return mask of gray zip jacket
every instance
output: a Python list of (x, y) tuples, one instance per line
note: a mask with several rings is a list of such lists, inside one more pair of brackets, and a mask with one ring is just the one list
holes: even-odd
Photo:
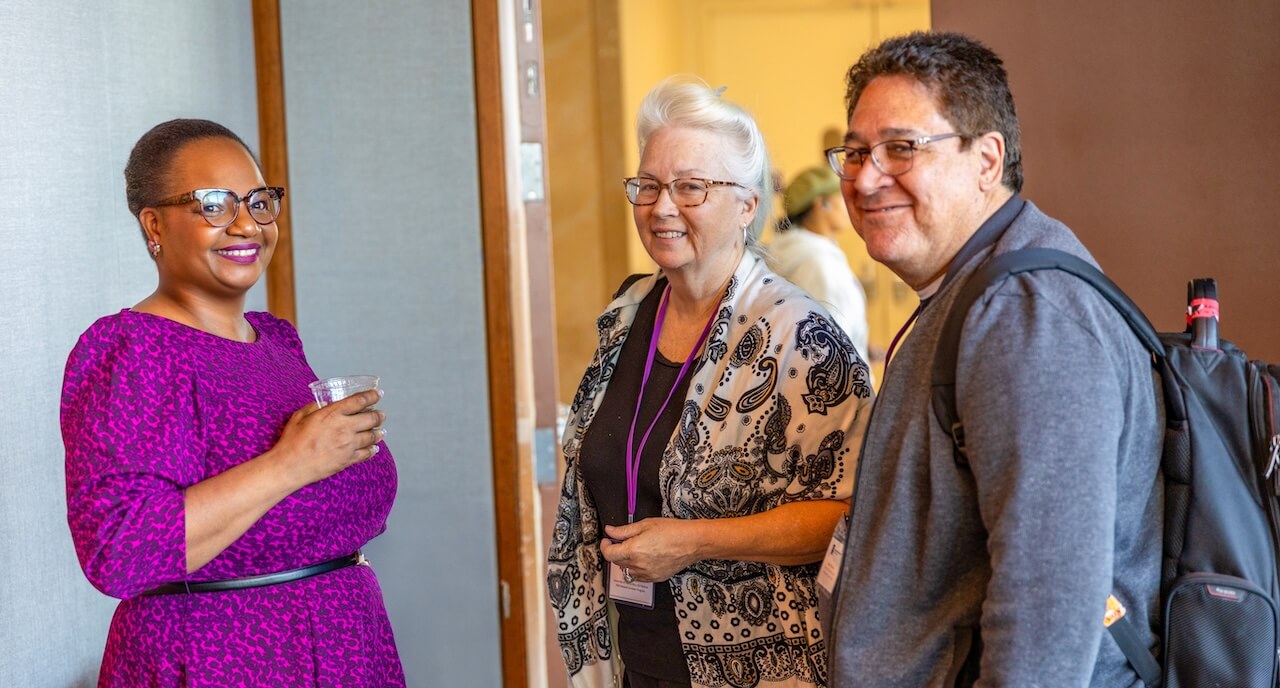
[(1158, 473), (1164, 414), (1150, 357), (1119, 314), (1085, 282), (1059, 271), (1041, 271), (1010, 278), (975, 303), (966, 320), (957, 365), (957, 408), (965, 427), (970, 466), (957, 465), (950, 435), (937, 423), (930, 404), (931, 367), (945, 315), (966, 278), (991, 255), (1029, 246), (1056, 248), (1094, 261), (1070, 230), (1015, 195), (964, 247), (939, 291), (926, 302), (914, 327), (892, 358), (873, 411), (857, 473), (846, 548), (828, 625), (833, 686), (909, 687), (966, 685), (1062, 688), (1143, 686), (1102, 623), (1107, 599), (1114, 591), (1150, 647), (1155, 645), (1161, 548), (1162, 491)]

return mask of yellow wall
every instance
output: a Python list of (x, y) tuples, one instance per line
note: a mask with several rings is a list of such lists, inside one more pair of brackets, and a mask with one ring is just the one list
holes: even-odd
[[(618, 5), (620, 30), (625, 168), (630, 175), (639, 163), (634, 138), (634, 117), (642, 97), (663, 77), (682, 72), (697, 74), (714, 86), (727, 86), (725, 97), (743, 105), (755, 116), (765, 136), (774, 166), (787, 180), (808, 166), (824, 164), (822, 133), (834, 127), (842, 136), (845, 130), (844, 73), (863, 51), (885, 37), (929, 27), (929, 0), (659, 0), (640, 3), (624, 1)], [(871, 261), (857, 235), (850, 230), (840, 236), (840, 243), (868, 294), (868, 317), (872, 350), (885, 348), (918, 301), (913, 292), (885, 268)], [(628, 240), (628, 263), (632, 272), (652, 271), (653, 267), (632, 230)]]
[[(621, 126), (625, 136), (621, 150), (626, 176), (634, 175), (639, 163), (636, 134), (636, 116), (641, 102), (651, 87), (672, 74), (697, 71), (690, 66), (694, 61), (690, 47), (693, 43), (685, 34), (688, 8), (697, 3), (686, 0), (656, 0), (637, 3), (623, 0), (618, 3), (621, 75), (620, 86), (622, 95)], [(656, 268), (645, 253), (633, 224), (628, 227), (628, 264), (630, 273), (651, 272)]]
[[(654, 84), (673, 73), (694, 73), (716, 86), (727, 86), (726, 97), (743, 105), (758, 118), (775, 165), (787, 179), (808, 166), (822, 164), (823, 130), (844, 131), (844, 72), (866, 48), (882, 38), (929, 26), (929, 0), (557, 0), (542, 7), (546, 83), (549, 203), (554, 260), (560, 400), (568, 403), (596, 345), (595, 320), (619, 282), (630, 273), (654, 270), (638, 240), (619, 180), (634, 173), (638, 163), (634, 126), (639, 102)], [(868, 317), (872, 350), (883, 349), (917, 303), (915, 295), (891, 273), (869, 260), (857, 235), (850, 230), (839, 239), (869, 296)]]
[(622, 279), (628, 274), (628, 237), (635, 234), (620, 180), (625, 175), (621, 151), (632, 148), (621, 125), (616, 6), (600, 0), (559, 0), (542, 6), (544, 72), (546, 81), (547, 176), (554, 275), (558, 392), (561, 403), (570, 401), (597, 343), (595, 320)]

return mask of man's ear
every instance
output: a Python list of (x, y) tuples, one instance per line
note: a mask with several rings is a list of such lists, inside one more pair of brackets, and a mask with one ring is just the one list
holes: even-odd
[(1003, 167), (1005, 150), (1005, 143), (1002, 133), (993, 131), (982, 134), (973, 143), (977, 150), (980, 168), (979, 173), (979, 185), (981, 190), (985, 192), (1002, 183), (1004, 171)]

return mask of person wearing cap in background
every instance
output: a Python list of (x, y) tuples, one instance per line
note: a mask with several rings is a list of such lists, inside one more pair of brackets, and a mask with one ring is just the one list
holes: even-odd
[(868, 361), (868, 329), (866, 313), (866, 299), (862, 286), (854, 276), (845, 255), (834, 239), (836, 235), (850, 226), (844, 207), (838, 176), (827, 167), (813, 167), (798, 174), (786, 188), (783, 201), (787, 218), (778, 223), (776, 236), (769, 248), (774, 271), (805, 291), (828, 309), (838, 324), (851, 339), (863, 361)]

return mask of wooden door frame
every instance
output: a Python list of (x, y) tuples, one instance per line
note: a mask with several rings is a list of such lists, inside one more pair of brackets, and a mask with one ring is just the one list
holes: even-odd
[(494, 499), (499, 588), (501, 659), (504, 688), (522, 688), (529, 685), (525, 576), (522, 555), (525, 539), (521, 515), (524, 496), (520, 489), (520, 454), (518, 440), (517, 378), (513, 312), (511, 304), (511, 210), (509, 206), (506, 169), (499, 8), (498, 0), (471, 0), (482, 242), (483, 254)]
[[(279, 0), (252, 0), (252, 19), (255, 49), (255, 63), (259, 124), (259, 146), (263, 176), (270, 184), (288, 187), (288, 157)], [(266, 278), (268, 312), (297, 325), (290, 206), (286, 202), (277, 218), (278, 240)]]

